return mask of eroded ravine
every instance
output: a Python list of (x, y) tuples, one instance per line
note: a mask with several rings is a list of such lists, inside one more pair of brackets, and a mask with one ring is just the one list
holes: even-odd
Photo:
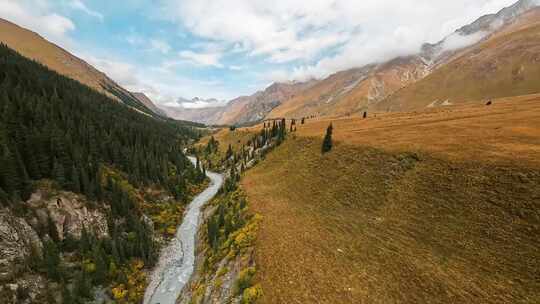
[[(189, 280), (194, 270), (195, 252), (195, 240), (198, 228), (201, 209), (203, 205), (214, 197), (223, 183), (223, 176), (219, 174), (207, 171), (207, 175), (211, 181), (209, 187), (195, 197), (188, 207), (181, 225), (178, 228), (175, 237), (166, 247), (161, 250), (159, 260), (149, 279), (150, 281), (145, 293), (144, 304), (170, 304), (174, 303), (185, 285)], [(190, 161), (194, 163), (196, 161), (194, 157), (189, 157)]]

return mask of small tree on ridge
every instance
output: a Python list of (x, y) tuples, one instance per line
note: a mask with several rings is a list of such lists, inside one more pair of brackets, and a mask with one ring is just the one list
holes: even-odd
[(323, 141), (322, 148), (322, 153), (324, 153), (329, 152), (332, 148), (332, 137), (333, 127), (331, 123), (327, 128), (325, 136)]

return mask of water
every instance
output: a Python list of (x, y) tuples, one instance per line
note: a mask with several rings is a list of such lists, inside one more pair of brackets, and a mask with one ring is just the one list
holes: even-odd
[[(161, 251), (159, 260), (150, 277), (150, 282), (145, 292), (144, 301), (145, 304), (171, 304), (175, 303), (177, 298), (192, 274), (194, 269), (195, 253), (195, 239), (199, 224), (199, 220), (201, 208), (208, 201), (213, 198), (223, 183), (223, 177), (219, 174), (207, 171), (207, 175), (211, 181), (210, 186), (205, 190), (194, 198), (188, 207), (181, 225), (178, 228), (174, 239)], [(190, 162), (195, 163), (195, 158), (189, 156)]]

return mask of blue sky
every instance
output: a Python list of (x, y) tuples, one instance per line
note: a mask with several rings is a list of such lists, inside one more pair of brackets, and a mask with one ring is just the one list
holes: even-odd
[[(486, 13), (492, 13), (515, 2), (514, 0), (457, 0), (453, 1), (433, 0), (314, 0), (306, 1), (284, 0), (147, 0), (0, 0), (0, 16), (37, 32), (86, 60), (130, 90), (146, 92), (156, 103), (172, 105), (178, 97), (215, 98), (226, 101), (238, 96), (253, 93), (276, 81), (305, 80), (312, 77), (321, 78), (337, 71), (416, 52), (423, 42), (435, 42), (467, 23)], [(202, 103), (191, 106), (207, 106)]]

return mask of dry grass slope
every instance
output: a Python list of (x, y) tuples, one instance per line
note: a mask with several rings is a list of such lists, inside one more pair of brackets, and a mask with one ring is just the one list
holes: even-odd
[(528, 23), (519, 22), (483, 43), (474, 47), (449, 63), (441, 67), (425, 78), (400, 90), (376, 106), (376, 109), (384, 111), (406, 111), (422, 109), (433, 103), (439, 105), (445, 102), (458, 103), (474, 100), (485, 100), (490, 98), (512, 96), (537, 93), (540, 91), (540, 23), (540, 9), (536, 9), (521, 17)]
[(391, 114), (365, 120), (353, 118), (334, 121), (337, 143), (331, 153), (321, 156), (320, 152), (323, 130), (329, 122), (324, 120), (310, 121), (252, 170), (247, 172), (242, 182), (252, 209), (264, 216), (256, 247), (258, 277), (265, 294), (262, 303), (538, 303), (540, 299), (540, 168), (538, 160), (540, 148), (540, 100), (536, 95), (497, 102), (491, 108), (472, 105), (414, 113)]

